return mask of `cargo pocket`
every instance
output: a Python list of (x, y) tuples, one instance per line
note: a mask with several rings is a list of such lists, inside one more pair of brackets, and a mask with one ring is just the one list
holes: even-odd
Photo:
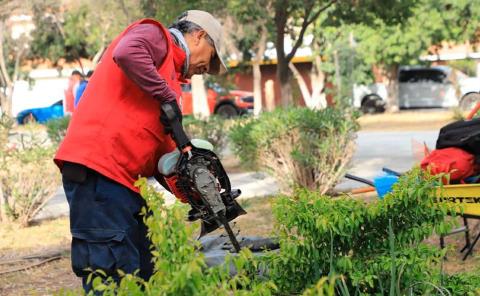
[(115, 230), (81, 229), (83, 230), (72, 230), (72, 252), (71, 256), (72, 264), (72, 268), (75, 274), (80, 277), (86, 276), (91, 272), (99, 269), (103, 271), (109, 276), (114, 276), (118, 275), (116, 270), (121, 270), (126, 273), (132, 273), (139, 268), (139, 253), (126, 236), (124, 232)]

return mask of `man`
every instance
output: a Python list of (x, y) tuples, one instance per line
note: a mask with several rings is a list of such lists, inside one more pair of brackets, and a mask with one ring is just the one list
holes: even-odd
[(139, 268), (139, 276), (147, 280), (152, 274), (152, 265), (147, 230), (139, 213), (145, 203), (134, 184), (139, 176), (150, 177), (155, 174), (157, 162), (162, 155), (173, 150), (176, 146), (168, 132), (168, 121), (160, 110), (163, 104), (169, 104), (176, 112), (177, 118), (181, 121), (182, 115), (178, 105), (181, 93), (180, 81), (191, 78), (193, 74), (217, 74), (225, 72), (226, 68), (218, 53), (221, 47), (221, 24), (212, 16), (205, 11), (191, 10), (181, 15), (175, 24), (168, 30), (156, 21), (147, 19), (136, 22), (124, 30), (109, 46), (95, 70), (95, 74), (91, 79), (73, 116), (66, 136), (55, 156), (55, 162), (61, 170), (64, 188), (70, 208), (70, 225), (72, 236), (72, 267), (77, 276), (82, 277), (85, 291), (92, 288), (85, 282), (89, 273), (86, 269), (96, 270), (100, 269), (118, 280), (116, 270), (132, 273)]
[(71, 74), (70, 79), (69, 77), (67, 89), (64, 90), (65, 98), (65, 105), (64, 110), (66, 114), (70, 114), (73, 112), (74, 108), (74, 101), (76, 93), (77, 90), (81, 80), (83, 79), (83, 75), (80, 71), (76, 70), (74, 70)]
[(89, 80), (93, 74), (93, 70), (89, 70), (85, 78), (81, 80), (79, 84), (75, 94), (74, 107), (76, 109), (82, 95), (83, 95), (83, 91), (84, 92)]

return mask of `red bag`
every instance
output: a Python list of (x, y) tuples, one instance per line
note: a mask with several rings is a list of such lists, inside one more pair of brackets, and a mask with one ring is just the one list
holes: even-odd
[[(459, 148), (451, 147), (450, 148), (438, 149), (434, 150), (423, 159), (421, 163), (421, 169), (429, 171), (430, 174), (435, 175), (442, 173), (450, 173), (450, 181), (461, 181), (466, 178), (473, 175), (476, 172), (473, 155)], [(445, 185), (448, 181), (444, 179), (443, 181)]]

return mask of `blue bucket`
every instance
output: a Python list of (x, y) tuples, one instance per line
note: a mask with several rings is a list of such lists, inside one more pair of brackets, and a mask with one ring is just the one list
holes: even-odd
[(398, 181), (399, 177), (394, 175), (388, 174), (386, 175), (379, 176), (375, 178), (374, 177), (374, 182), (375, 188), (379, 197), (379, 198), (383, 199), (383, 198), (387, 193), (392, 191), (392, 188), (394, 184)]

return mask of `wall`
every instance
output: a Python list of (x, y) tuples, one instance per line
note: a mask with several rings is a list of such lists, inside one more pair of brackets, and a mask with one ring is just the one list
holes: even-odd
[[(265, 91), (264, 87), (267, 80), (274, 80), (275, 101), (277, 107), (281, 105), (280, 90), (280, 86), (276, 78), (276, 64), (266, 64), (261, 66), (262, 80), (262, 91), (263, 105), (265, 105)], [(235, 74), (234, 82), (238, 89), (243, 90), (249, 91), (253, 91), (253, 75), (251, 70), (246, 72), (241, 73), (239, 72)], [(312, 62), (303, 62), (301, 63), (295, 63), (295, 65), (302, 76), (305, 80), (310, 91), (311, 91), (311, 85), (310, 74), (312, 67)], [(303, 99), (299, 89), (297, 81), (292, 77), (292, 86), (295, 104), (300, 105), (304, 105)]]

